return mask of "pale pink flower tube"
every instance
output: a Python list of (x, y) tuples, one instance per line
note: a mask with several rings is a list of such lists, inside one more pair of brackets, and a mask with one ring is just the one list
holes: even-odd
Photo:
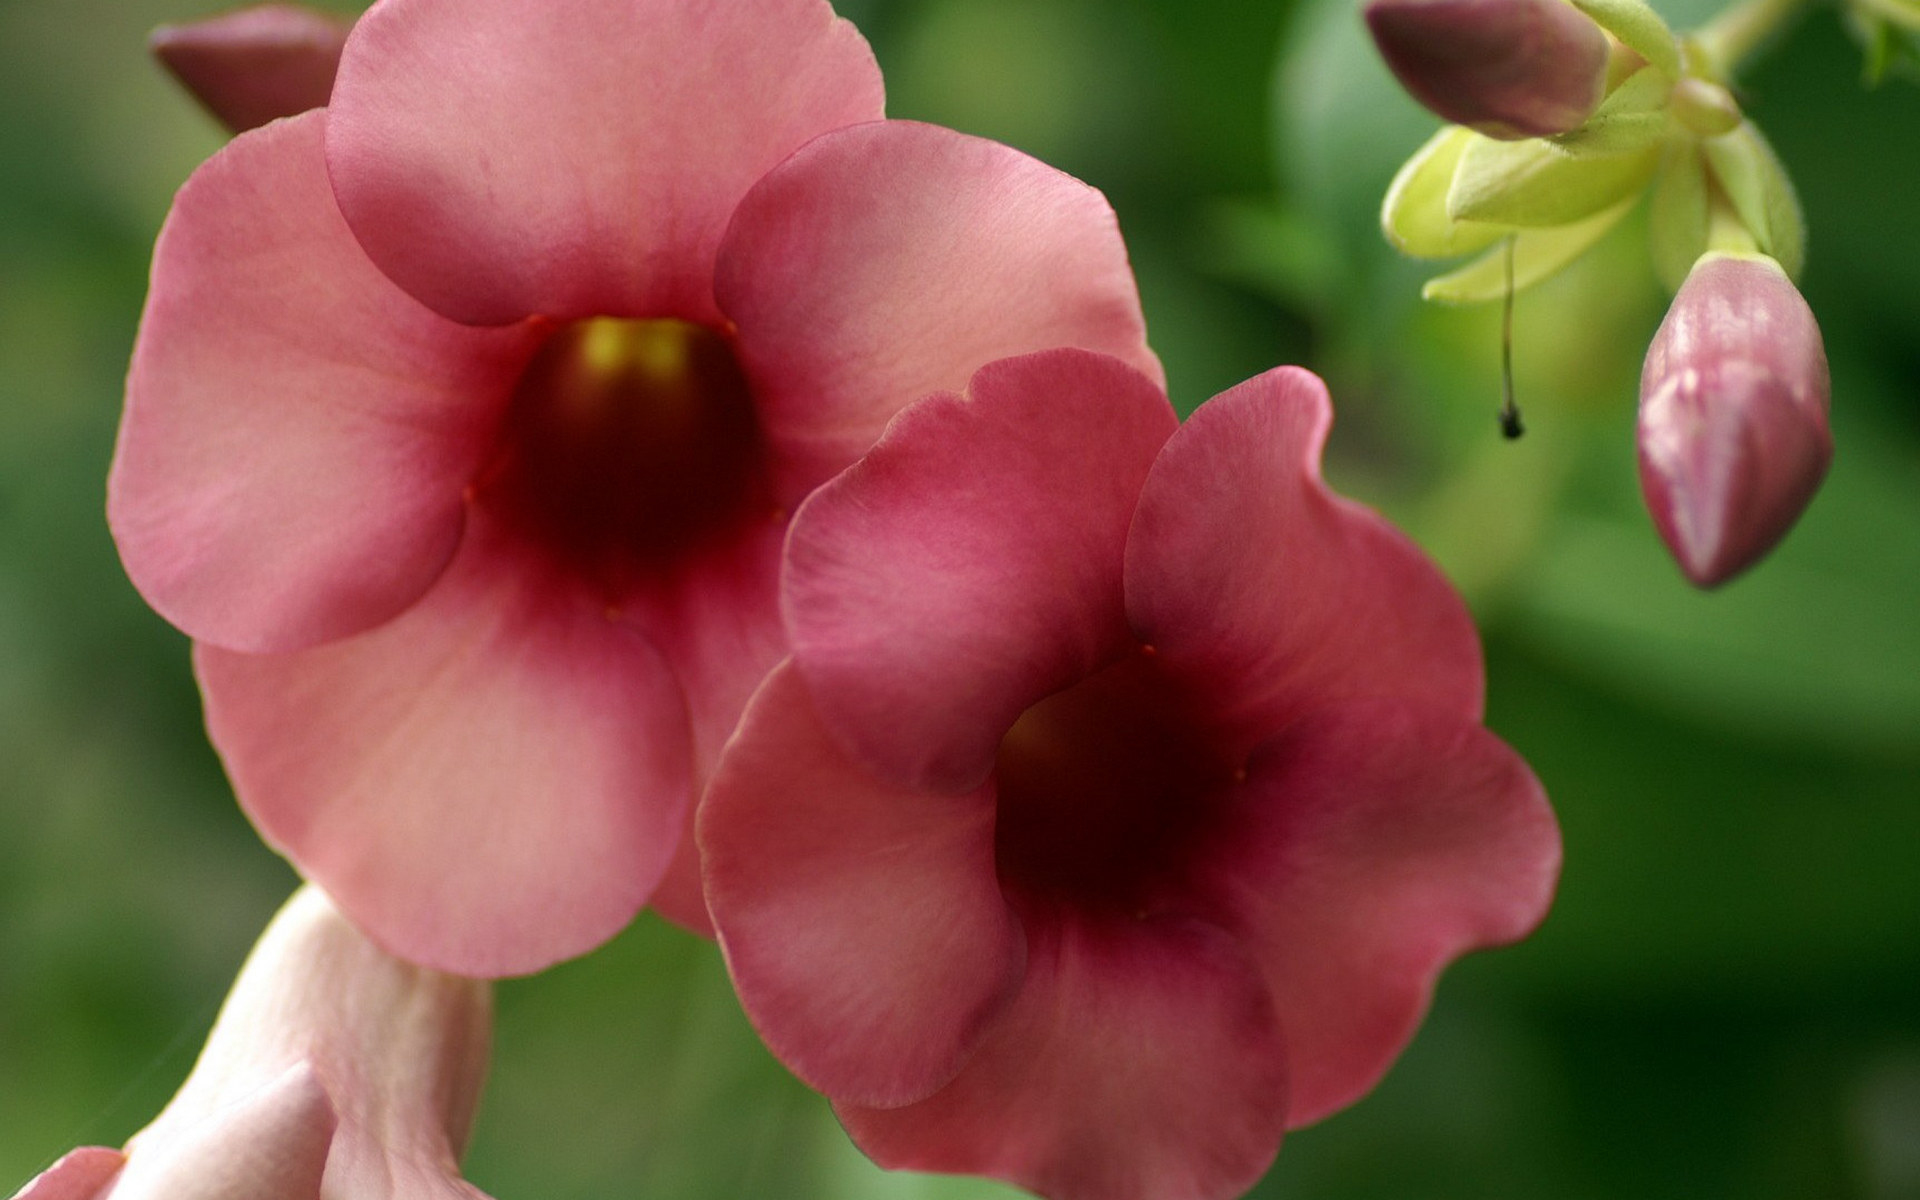
[(163, 1112), (120, 1151), (92, 1146), (74, 1150), (24, 1188), (14, 1200), (485, 1200), (460, 1177), (458, 1159), (470, 1130), (487, 1067), (492, 1013), (490, 985), (425, 970), (395, 960), (367, 942), (314, 886), (306, 885), (276, 915), (244, 965), (186, 1082)]

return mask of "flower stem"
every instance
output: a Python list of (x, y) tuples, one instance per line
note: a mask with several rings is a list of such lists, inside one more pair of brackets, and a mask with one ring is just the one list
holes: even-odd
[(1707, 75), (1721, 82), (1727, 82), (1746, 58), (1805, 7), (1809, 0), (1742, 0), (1728, 8), (1692, 34), (1690, 39)]
[(1756, 239), (1716, 184), (1710, 194), (1708, 251), (1750, 257), (1761, 253)]

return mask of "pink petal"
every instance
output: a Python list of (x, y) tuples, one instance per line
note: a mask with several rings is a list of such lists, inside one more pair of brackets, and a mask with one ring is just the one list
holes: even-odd
[[(713, 548), (633, 599), (630, 619), (665, 656), (684, 691), (692, 728), (695, 796), (703, 790), (754, 691), (788, 651), (780, 618), (777, 586), (786, 525), (784, 518), (750, 529), (737, 542)], [(713, 936), (702, 891), (698, 849), (692, 836), (693, 810), (689, 807), (686, 834), (651, 903), (657, 912), (697, 934)]]
[(1229, 1200), (1253, 1185), (1274, 1159), (1287, 1118), (1286, 1054), (1265, 988), (1232, 941), (1212, 926), (1178, 919), (1154, 919), (1116, 927), (1042, 923), (1030, 928), (1029, 970), (1019, 998), (953, 1083), (919, 1104), (888, 1110), (840, 1103), (837, 1111), (855, 1141), (884, 1168), (989, 1174), (1057, 1200)]
[(143, 1138), (135, 1138), (127, 1167), (111, 1191), (111, 1200), (320, 1200), (338, 1114), (314, 1068), (303, 1063), (293, 1066), (269, 1084), (237, 1100), (149, 1150)]
[(1325, 386), (1307, 370), (1284, 366), (1231, 389), (1199, 408), (1169, 443), (1146, 483), (1127, 549), (1127, 607), (1137, 633), (1159, 651), (1164, 665), (1227, 698), (1223, 718), (1247, 747), (1309, 706), (1353, 697), (1394, 696), (1478, 720), (1483, 692), (1478, 640), (1468, 612), (1447, 581), (1411, 541), (1370, 510), (1331, 494), (1320, 479), (1318, 460), (1332, 417)]
[(390, 953), (460, 975), (496, 976), (529, 972), (589, 950), (619, 930), (645, 902), (675, 851), (688, 799), (688, 738), (684, 708), (670, 673), (651, 645), (475, 513), (462, 551), (435, 589), (401, 618), (357, 638), (297, 654), (248, 656), (200, 646), (196, 657), (210, 728), (243, 804), (265, 837), (329, 892), (358, 926)]
[(127, 403), (109, 485), (108, 518), (131, 579), (159, 612), (194, 637), (236, 650), (294, 650), (371, 628), (417, 600), (444, 568), (461, 535), (463, 486), (481, 462), (530, 344), (527, 331), (483, 332), (456, 326), (428, 312), (384, 280), (358, 250), (332, 202), (321, 154), (325, 112), (315, 112), (242, 135), (200, 169), (182, 190), (156, 248), (152, 287), (130, 371)]
[(995, 874), (992, 797), (984, 788), (959, 796), (927, 795), (878, 783), (844, 757), (822, 730), (797, 673), (787, 664), (772, 674), (753, 702), (700, 811), (699, 826), (709, 905), (743, 1006), (770, 1048), (802, 1079), (833, 1096), (895, 1105), (924, 1097), (951, 1077), (1018, 983), (1022, 959), (1021, 929), (1001, 897)]
[(40, 1174), (28, 1181), (11, 1200), (95, 1200), (124, 1164), (125, 1156), (119, 1151), (104, 1147), (84, 1146), (70, 1151)]
[(232, 132), (243, 131), (326, 104), (351, 22), (340, 16), (286, 3), (269, 3), (250, 6), (186, 24), (161, 26), (150, 36), (150, 49), (184, 87)]
[(1120, 584), (1127, 525), (1153, 457), (1177, 425), (1172, 409), (1154, 382), (1117, 360), (1077, 350), (1057, 350), (991, 363), (974, 376), (968, 397), (936, 395), (904, 412), (867, 457), (821, 489), (803, 507), (790, 537), (783, 600), (795, 656), (826, 726), (882, 778), (905, 785), (959, 793), (977, 787), (989, 773), (999, 741), (1024, 709), (1129, 646)]
[(717, 935), (705, 901), (701, 858), (694, 834), (694, 822), (697, 806), (691, 804), (683, 821), (677, 850), (662, 875), (649, 904), (656, 913), (689, 932), (710, 939)]
[(771, 173), (745, 197), (721, 248), (716, 289), (721, 307), (738, 326), (742, 360), (756, 386), (768, 439), (787, 459), (786, 495), (795, 500), (862, 454), (897, 410), (926, 393), (961, 389), (974, 370), (994, 359), (1057, 346), (1075, 346), (1114, 354), (1159, 381), (1163, 378), (1145, 337), (1134, 281), (1113, 215), (1101, 193), (1006, 146), (919, 124), (893, 121), (848, 129), (820, 138)]
[(746, 188), (792, 151), (821, 132), (882, 115), (882, 82), (865, 41), (821, 0), (757, 0), (749, 5), (656, 0), (385, 0), (361, 19), (347, 45), (332, 103), (328, 158), (344, 212), (372, 258), (410, 293), (451, 318), (478, 324), (506, 323), (536, 312), (560, 319), (597, 315), (713, 320), (712, 263), (725, 223)]
[(1307, 1124), (1351, 1102), (1371, 1088), (1414, 1033), (1441, 967), (1467, 950), (1518, 940), (1540, 922), (1550, 901), (1560, 862), (1559, 834), (1539, 784), (1518, 755), (1483, 728), (1445, 712), (1363, 701), (1309, 714), (1254, 753), (1240, 802), (1224, 826), (1209, 863), (1217, 900), (1247, 937), (1271, 987), (1287, 1038), (1293, 1072), (1292, 1126)]

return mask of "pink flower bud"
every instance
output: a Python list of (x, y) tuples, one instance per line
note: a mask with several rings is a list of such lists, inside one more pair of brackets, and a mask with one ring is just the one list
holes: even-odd
[(150, 48), (162, 64), (224, 125), (236, 133), (327, 104), (350, 24), (346, 19), (290, 4), (272, 2), (181, 25), (160, 27), (151, 36)]
[(1381, 55), (1409, 93), (1439, 116), (1496, 138), (1515, 139), (1563, 134), (1581, 126), (1600, 104), (1605, 88), (1610, 45), (1599, 26), (1564, 0), (1373, 0), (1364, 7), (1365, 18)]
[(1718, 585), (1754, 563), (1783, 537), (1817, 490), (1833, 454), (1827, 414), (1831, 384), (1822, 339), (1811, 310), (1776, 262), (1769, 258), (1708, 253), (1695, 264), (1650, 346), (1641, 380), (1638, 443), (1642, 491), (1660, 533), (1689, 579), (1703, 588)]

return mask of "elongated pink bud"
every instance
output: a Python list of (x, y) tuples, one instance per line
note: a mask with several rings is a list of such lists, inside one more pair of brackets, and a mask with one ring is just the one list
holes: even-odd
[(1437, 115), (1495, 138), (1516, 139), (1565, 133), (1581, 126), (1600, 104), (1605, 89), (1609, 44), (1599, 25), (1564, 0), (1370, 0), (1363, 13), (1381, 55), (1408, 92)]
[(269, 3), (237, 10), (200, 21), (156, 29), (149, 46), (161, 63), (224, 125), (236, 133), (327, 104), (350, 23), (344, 18), (285, 3)]
[(1820, 331), (1808, 306), (1777, 263), (1763, 256), (1709, 254), (1696, 262), (1650, 346), (1642, 377), (1637, 431), (1642, 492), (1661, 535), (1689, 579), (1701, 587), (1717, 586), (1759, 560), (1783, 537), (1815, 494), (1833, 454), (1828, 419), (1830, 377)]

